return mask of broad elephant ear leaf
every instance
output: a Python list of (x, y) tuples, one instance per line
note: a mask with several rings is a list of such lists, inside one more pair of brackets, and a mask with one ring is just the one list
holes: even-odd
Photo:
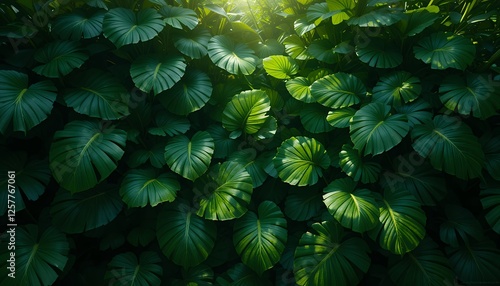
[(339, 164), (341, 168), (348, 176), (353, 178), (355, 182), (356, 181), (360, 181), (364, 183), (373, 183), (377, 181), (381, 171), (381, 167), (379, 163), (373, 161), (361, 156), (360, 152), (352, 147), (351, 145), (346, 144), (343, 145), (339, 154)]
[(334, 108), (340, 108), (347, 107), (359, 103), (361, 98), (366, 94), (366, 89), (361, 80), (353, 75), (340, 72), (335, 74), (325, 76), (315, 81), (311, 87), (311, 94), (319, 103), (327, 107)]
[(384, 192), (384, 196), (379, 203), (380, 216), (379, 219), (380, 223), (378, 227), (369, 231), (370, 238), (378, 240), (381, 247), (394, 253), (402, 255), (416, 248), (424, 237), (426, 232), (425, 228), (426, 220), (426, 216), (417, 200), (407, 190), (393, 190)]
[(372, 67), (377, 68), (394, 68), (400, 65), (403, 61), (403, 57), (401, 53), (395, 44), (389, 41), (385, 41), (381, 39), (375, 38), (370, 41), (371, 42), (367, 45), (356, 46), (356, 55), (358, 56), (359, 60), (367, 64)]
[(5, 134), (11, 122), (13, 123), (13, 131), (19, 131), (26, 132), (46, 119), (51, 112), (55, 100), (57, 96), (57, 90), (51, 81), (40, 81), (28, 86), (28, 77), (26, 74), (8, 70), (2, 70), (0, 73), (0, 92), (2, 95), (0, 99), (0, 132)]
[(198, 286), (209, 286), (213, 285), (212, 281), (214, 280), (214, 273), (213, 269), (206, 265), (201, 264), (196, 266), (185, 269), (182, 270), (182, 274), (183, 278), (182, 280), (178, 279), (174, 280), (171, 285), (174, 286), (197, 285)]
[(36, 52), (34, 56), (35, 60), (43, 64), (32, 69), (36, 73), (51, 78), (58, 78), (66, 75), (75, 69), (81, 67), (89, 57), (83, 50), (78, 42), (74, 41), (52, 41), (38, 50)]
[(204, 189), (209, 192), (199, 199), (199, 208), (196, 214), (210, 220), (230, 220), (241, 217), (247, 212), (253, 190), (252, 180), (250, 175), (242, 165), (233, 161), (227, 161), (223, 163), (213, 166), (207, 175), (201, 178), (198, 183), (198, 189)]
[(414, 46), (413, 50), (417, 59), (422, 60), (425, 64), (430, 64), (432, 69), (437, 69), (441, 70), (449, 68), (453, 68), (461, 70), (465, 70), (473, 61), (475, 56), (476, 50), (474, 45), (471, 40), (462, 35), (454, 35), (443, 32), (439, 32), (423, 38)]
[(389, 260), (389, 275), (392, 281), (398, 285), (420, 285), (439, 286), (448, 283), (452, 285), (455, 275), (451, 268), (450, 264), (447, 258), (439, 248), (437, 244), (428, 237), (426, 237), (419, 245), (417, 248), (412, 251), (407, 253), (403, 257), (392, 255)]
[(222, 114), (222, 125), (229, 131), (244, 132), (248, 134), (252, 134), (257, 133), (264, 124), (268, 116), (267, 112), (271, 109), (270, 101), (265, 91), (261, 90), (251, 90), (249, 91), (244, 91), (233, 97), (230, 102), (227, 103)]
[(469, 127), (456, 119), (443, 115), (436, 115), (433, 120), (423, 125), (416, 125), (410, 134), (413, 140), (413, 148), (421, 156), (425, 158), (429, 157), (432, 166), (436, 169), (458, 177), (462, 179), (474, 178), (480, 176), (484, 161), (484, 155), (481, 146)]
[(260, 275), (265, 271), (273, 267), (280, 259), (281, 255), (284, 251), (287, 240), (287, 223), (281, 210), (274, 202), (265, 201), (259, 205), (257, 214), (253, 212), (248, 212), (236, 221), (234, 227), (233, 240), (236, 251), (244, 263)]
[(73, 86), (75, 87), (65, 92), (64, 97), (65, 102), (77, 112), (106, 120), (114, 120), (119, 119), (129, 114), (129, 96), (128, 92), (125, 88), (112, 74), (103, 72), (99, 70), (91, 69), (78, 75), (75, 79)]
[(332, 11), (336, 12), (336, 13), (332, 15), (332, 22), (334, 25), (338, 25), (344, 21), (349, 20), (353, 15), (353, 11), (356, 6), (356, 2), (352, 0), (339, 0), (341, 1), (333, 0), (327, 0), (326, 2), (330, 11)]
[(130, 207), (144, 207), (148, 204), (154, 207), (163, 202), (172, 202), (175, 200), (177, 191), (180, 189), (180, 185), (173, 175), (166, 173), (158, 174), (152, 169), (136, 169), (128, 172), (122, 182), (120, 189), (120, 194), (124, 202)]
[(130, 70), (130, 74), (134, 83), (135, 83), (136, 87), (145, 92), (153, 91), (155, 95), (173, 87), (178, 82), (179, 82), (184, 75), (186, 68), (186, 64), (182, 56), (176, 55), (171, 55), (150, 54), (148, 55), (144, 55), (136, 59), (132, 64)]
[(339, 128), (345, 128), (350, 126), (350, 122), (357, 110), (353, 108), (349, 107), (345, 107), (347, 108), (341, 108), (329, 111), (327, 116), (326, 119), (328, 123), (334, 127)]
[(163, 106), (171, 112), (180, 115), (186, 115), (202, 108), (209, 100), (212, 93), (212, 84), (208, 75), (202, 71), (196, 70), (188, 70), (181, 80), (174, 85), (171, 89), (166, 92), (161, 93), (158, 97)]
[[(7, 261), (10, 257), (10, 252), (4, 252), (7, 248), (7, 240), (2, 240), (2, 260), (0, 273), (2, 276), (0, 283), (4, 285), (38, 286), (51, 285), (54, 283), (68, 262), (69, 244), (66, 236), (54, 227), (51, 226), (43, 230), (35, 225), (31, 224), (16, 228), (15, 232), (16, 244), (16, 274), (14, 279), (8, 276), (7, 270), (9, 266)], [(15, 278), (15, 284), (11, 283)]]
[(77, 9), (71, 13), (63, 14), (57, 17), (52, 29), (54, 35), (66, 40), (70, 40), (77, 41), (81, 39), (90, 39), (99, 36), (102, 32), (102, 25), (105, 13), (105, 10), (98, 10), (93, 13), (90, 13), (84, 10)]
[(364, 106), (355, 113), (350, 122), (350, 133), (351, 139), (354, 144), (354, 148), (364, 152), (365, 156), (369, 154), (376, 155), (380, 154), (391, 149), (395, 146), (399, 144), (408, 133), (410, 129), (405, 116), (401, 114), (390, 114), (390, 106), (380, 103), (375, 102)]
[(202, 175), (206, 172), (210, 164), (214, 150), (214, 143), (212, 138), (208, 132), (204, 131), (200, 131), (193, 135), (191, 139), (184, 135), (178, 135), (170, 140), (165, 147), (165, 160), (170, 169), (183, 177), (193, 181)]
[(295, 251), (294, 258), (294, 274), (297, 285), (328, 285), (331, 281), (335, 281), (335, 285), (345, 286), (358, 284), (362, 278), (362, 274), (367, 272), (370, 266), (371, 261), (368, 254), (370, 251), (368, 245), (360, 238), (355, 237), (351, 238), (345, 238), (342, 228), (338, 223), (331, 221), (325, 221), (321, 223), (314, 223), (312, 226), (313, 232), (308, 232), (303, 234)]
[(500, 267), (497, 262), (500, 261), (500, 252), (494, 242), (486, 240), (484, 241), (461, 245), (459, 248), (447, 248), (446, 251), (453, 270), (461, 281), (474, 281), (492, 283), (500, 283)]
[(279, 177), (285, 182), (294, 185), (303, 186), (317, 184), (318, 178), (322, 176), (322, 169), (328, 168), (330, 164), (330, 160), (323, 145), (315, 139), (302, 136), (297, 137), (292, 137), (284, 141), (278, 149), (277, 153), (273, 160), (274, 165), (278, 172)]
[(299, 114), (301, 123), (305, 130), (312, 133), (322, 133), (331, 131), (334, 129), (327, 120), (327, 116), (330, 109), (321, 105), (317, 104), (304, 104), (303, 108), (300, 110)]
[(440, 16), (439, 14), (432, 11), (435, 7), (439, 12), (439, 7), (430, 5), (432, 6), (415, 10), (406, 11), (407, 17), (402, 19), (396, 26), (404, 35), (410, 37), (420, 33), (426, 28), (434, 24), (434, 23)]
[(54, 177), (60, 186), (72, 192), (78, 192), (88, 190), (107, 178), (117, 167), (117, 163), (123, 155), (127, 135), (125, 131), (115, 128), (109, 127), (104, 127), (101, 123), (93, 121), (79, 121), (75, 120), (68, 123), (63, 130), (57, 131), (54, 136), (49, 153), (50, 168)]
[(253, 50), (250, 49), (246, 44), (240, 43), (235, 43), (230, 37), (223, 35), (219, 35), (211, 38), (208, 44), (208, 55), (214, 64), (232, 74), (240, 74), (249, 75), (253, 73), (256, 68), (258, 59), (255, 55)]
[(160, 284), (163, 271), (160, 258), (156, 252), (149, 251), (145, 252), (142, 252), (138, 258), (135, 253), (130, 252), (122, 253), (115, 256), (108, 264), (108, 270), (105, 275), (105, 280), (114, 283), (113, 281), (127, 281), (126, 285), (135, 285), (139, 286), (156, 285)]
[(136, 14), (132, 10), (124, 8), (115, 8), (108, 11), (105, 16), (103, 22), (103, 30), (104, 36), (110, 40), (118, 48), (130, 44), (134, 44), (140, 42), (144, 42), (152, 39), (158, 35), (163, 29), (166, 23), (162, 20), (161, 16), (155, 9), (149, 8), (141, 10)]
[(390, 105), (397, 106), (413, 101), (420, 95), (422, 89), (419, 79), (410, 73), (402, 71), (395, 72), (381, 78), (380, 80), (373, 89), (373, 100)]
[(122, 209), (123, 204), (118, 194), (118, 187), (111, 185), (102, 184), (91, 190), (75, 194), (71, 194), (68, 190), (59, 189), (51, 206), (50, 211), (54, 225), (66, 233), (80, 233), (100, 227), (107, 224), (116, 218)]
[(377, 203), (370, 190), (366, 189), (355, 189), (356, 183), (350, 178), (345, 178), (336, 180), (329, 184), (324, 190), (323, 200), (328, 210), (343, 227), (351, 229), (356, 232), (363, 232), (373, 228), (379, 223), (378, 219), (380, 214)]
[(167, 136), (173, 136), (186, 133), (190, 128), (190, 121), (186, 117), (175, 115), (165, 111), (156, 113), (154, 119), (155, 126), (148, 129), (148, 133), (154, 135), (166, 137)]
[(170, 26), (178, 29), (182, 29), (185, 25), (189, 30), (193, 30), (198, 24), (198, 17), (195, 11), (187, 8), (177, 7), (172, 6), (168, 5), (164, 5), (158, 12), (164, 17), (164, 22)]
[(268, 74), (278, 79), (289, 79), (299, 71), (299, 66), (293, 58), (286, 56), (278, 55), (274, 55), (263, 59), (263, 64), (264, 68)]
[(216, 226), (213, 221), (206, 220), (196, 215), (189, 206), (183, 203), (180, 203), (169, 206), (162, 211), (158, 217), (156, 232), (159, 245), (163, 253), (176, 264), (186, 267), (190, 267), (198, 265), (206, 259), (214, 247), (216, 236)]
[(205, 56), (208, 52), (207, 47), (209, 42), (211, 38), (211, 34), (207, 29), (203, 28), (196, 28), (193, 30), (188, 32), (180, 33), (174, 36), (174, 44), (178, 51), (194, 59), (199, 59)]
[(286, 87), (290, 94), (291, 95), (296, 99), (307, 103), (311, 103), (316, 101), (316, 99), (312, 96), (311, 91), (311, 87), (312, 83), (311, 82), (308, 78), (304, 77), (298, 77), (291, 79), (286, 82)]
[(379, 8), (368, 12), (362, 15), (351, 18), (347, 21), (348, 25), (354, 26), (365, 27), (377, 27), (390, 26), (398, 22), (404, 18), (404, 14), (402, 14), (400, 10), (390, 8), (382, 7), (384, 8)]

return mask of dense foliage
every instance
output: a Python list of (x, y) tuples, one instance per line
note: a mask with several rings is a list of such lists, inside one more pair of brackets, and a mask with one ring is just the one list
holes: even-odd
[(8, 0), (0, 2), (0, 123), (1, 143), (0, 215), (7, 222), (7, 171), (16, 171), (16, 279), (7, 276), (7, 236), (4, 232), (0, 252), (0, 285), (413, 285), (475, 285), (500, 283), (500, 65), (500, 36), (497, 1), (475, 0), (386, 1), (374, 0), (248, 0), (239, 2), (188, 0), (52, 0), (46, 1)]

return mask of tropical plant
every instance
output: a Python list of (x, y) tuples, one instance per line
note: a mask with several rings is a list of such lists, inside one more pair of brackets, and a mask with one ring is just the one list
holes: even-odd
[[(89, 0), (5, 0), (0, 3), (0, 149), (0, 215), (9, 225), (0, 238), (0, 285), (283, 285), (472, 285), (500, 283), (500, 214), (500, 39), (498, 2), (485, 0), (432, 1), (324, 0), (247, 0), (243, 1)], [(14, 269), (8, 258), (16, 257)]]

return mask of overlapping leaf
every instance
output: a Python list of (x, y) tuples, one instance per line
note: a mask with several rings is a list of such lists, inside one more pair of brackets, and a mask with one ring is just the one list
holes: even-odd
[(212, 37), (208, 44), (208, 55), (214, 64), (232, 74), (240, 74), (248, 75), (253, 73), (256, 67), (258, 60), (253, 51), (246, 44), (240, 43), (235, 43), (232, 39), (227, 36), (221, 35)]
[(89, 57), (83, 50), (78, 42), (72, 41), (52, 41), (38, 50), (36, 52), (34, 56), (35, 60), (43, 64), (32, 69), (36, 73), (51, 78), (56, 78), (64, 76), (68, 74), (75, 69), (81, 67)]
[(177, 191), (180, 189), (180, 184), (170, 173), (157, 174), (153, 169), (137, 169), (129, 171), (121, 183), (120, 194), (124, 202), (130, 207), (144, 207), (148, 204), (154, 207), (163, 202), (171, 202), (175, 200)]
[(155, 96), (165, 90), (169, 89), (179, 82), (184, 75), (186, 67), (184, 60), (181, 56), (175, 55), (170, 55), (150, 54), (148, 55), (143, 55), (134, 61), (130, 69), (130, 74), (137, 88), (145, 92), (153, 91)]
[(361, 98), (366, 94), (366, 88), (360, 79), (351, 74), (339, 72), (339, 73), (328, 75), (315, 81), (311, 87), (311, 94), (318, 102), (325, 106), (332, 108), (338, 108), (347, 107), (359, 103)]

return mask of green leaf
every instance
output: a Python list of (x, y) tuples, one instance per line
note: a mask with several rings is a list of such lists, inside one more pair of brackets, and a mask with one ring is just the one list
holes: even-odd
[(215, 149), (213, 157), (216, 158), (224, 158), (235, 151), (238, 146), (238, 141), (230, 138), (230, 133), (221, 126), (216, 124), (208, 126), (207, 130), (211, 135), (214, 140)]
[(421, 39), (413, 48), (416, 58), (427, 64), (431, 64), (431, 68), (441, 70), (449, 68), (453, 68), (461, 70), (465, 70), (473, 61), (475, 56), (476, 50), (471, 40), (461, 35), (454, 35), (442, 32), (438, 32)]
[(481, 284), (488, 283), (498, 284), (500, 281), (500, 268), (497, 262), (500, 261), (500, 252), (492, 241), (483, 241), (475, 243), (462, 245), (461, 247), (447, 250), (450, 263), (455, 273), (461, 281), (473, 281)]
[(120, 190), (120, 194), (124, 202), (130, 207), (144, 207), (148, 204), (154, 207), (163, 202), (172, 202), (176, 199), (176, 194), (180, 189), (180, 184), (173, 176), (168, 173), (157, 174), (154, 169), (146, 169), (144, 170), (138, 169), (136, 170), (132, 170), (127, 173), (121, 184)]
[(486, 212), (485, 218), (488, 223), (496, 233), (500, 234), (500, 187), (490, 187), (485, 189), (481, 189), (480, 195), (481, 197), (481, 203), (483, 208)]
[(350, 124), (350, 131), (351, 139), (354, 144), (354, 148), (364, 152), (365, 156), (369, 154), (377, 155), (389, 150), (400, 143), (409, 131), (409, 126), (404, 115), (398, 114), (390, 115), (390, 106), (380, 103), (371, 103), (358, 110), (352, 118)]
[(323, 145), (315, 139), (301, 136), (296, 137), (292, 137), (282, 142), (275, 157), (274, 156), (273, 162), (278, 172), (279, 177), (285, 182), (294, 185), (303, 186), (317, 184), (318, 178), (322, 176), (322, 169), (327, 169), (330, 164), (330, 160)]
[(308, 49), (308, 53), (318, 60), (326, 63), (331, 64), (338, 62), (340, 59), (339, 55), (337, 52), (337, 47), (331, 41), (324, 39), (314, 40), (309, 46)]
[(237, 252), (244, 263), (255, 271), (260, 275), (265, 271), (273, 267), (280, 259), (281, 255), (284, 251), (287, 240), (287, 222), (279, 207), (274, 202), (264, 201), (258, 206), (258, 215), (253, 212), (248, 212), (242, 217), (236, 221), (234, 228), (233, 241)]
[(370, 251), (366, 243), (360, 238), (354, 237), (345, 239), (343, 231), (341, 226), (335, 222), (331, 221), (326, 221), (321, 223), (314, 223), (312, 227), (314, 231), (303, 234), (295, 251), (294, 258), (294, 276), (298, 285), (327, 285), (333, 281), (340, 286), (357, 285), (360, 281), (363, 273), (368, 271), (371, 261), (368, 255)]
[(246, 44), (240, 43), (235, 43), (230, 37), (223, 35), (218, 35), (213, 37), (212, 37), (208, 44), (208, 55), (214, 64), (232, 74), (240, 74), (249, 75), (253, 73), (256, 67), (258, 59), (250, 48)]
[(64, 95), (65, 102), (77, 112), (83, 114), (107, 120), (114, 120), (119, 119), (129, 114), (129, 94), (125, 88), (112, 74), (103, 72), (99, 70), (91, 69), (78, 75), (77, 79), (73, 85), (75, 88), (68, 90)]
[(376, 101), (395, 106), (399, 106), (405, 103), (411, 102), (419, 96), (421, 92), (420, 80), (410, 73), (402, 71), (395, 72), (381, 78), (380, 80), (373, 89), (373, 100)]
[(307, 103), (311, 103), (316, 101), (316, 99), (312, 96), (311, 91), (311, 83), (308, 78), (304, 77), (297, 77), (292, 79), (291, 79), (286, 82), (286, 87), (290, 94), (296, 99)]
[(286, 53), (294, 59), (299, 60), (306, 60), (314, 58), (307, 52), (307, 46), (298, 35), (291, 35), (284, 40), (283, 44), (285, 45), (285, 49)]
[(446, 214), (446, 219), (440, 224), (440, 239), (445, 243), (454, 247), (458, 247), (462, 242), (469, 243), (470, 241), (469, 236), (477, 240), (481, 240), (483, 236), (483, 230), (479, 222), (469, 210), (457, 205), (446, 205), (444, 209)]
[(81, 39), (90, 39), (99, 36), (102, 32), (102, 25), (105, 13), (103, 10), (98, 10), (94, 13), (90, 13), (84, 10), (76, 9), (71, 13), (62, 14), (56, 18), (54, 25), (52, 27), (52, 33), (58, 37), (63, 39), (77, 41)]
[(326, 2), (324, 3), (317, 3), (310, 5), (307, 9), (307, 18), (310, 22), (314, 22), (317, 24), (321, 23), (320, 22), (329, 18), (337, 13), (336, 11), (330, 11), (327, 3)]
[(248, 205), (250, 201), (253, 190), (252, 180), (249, 174), (241, 164), (231, 161), (227, 161), (221, 164), (214, 165), (206, 176), (202, 177), (199, 186), (203, 186), (203, 195), (199, 200), (199, 208), (196, 213), (208, 220), (229, 220), (241, 217), (247, 212)]
[(428, 110), (431, 108), (430, 104), (426, 101), (422, 99), (413, 101), (411, 104), (406, 104), (399, 106), (395, 106), (397, 113), (405, 115), (411, 128), (412, 128), (416, 125), (422, 124), (432, 120), (432, 113)]
[(307, 17), (302, 17), (294, 21), (294, 29), (299, 36), (302, 36), (307, 33), (313, 30), (317, 26), (312, 21), (308, 21)]
[(293, 192), (289, 192), (285, 200), (285, 211), (286, 216), (293, 220), (298, 221), (306, 221), (319, 214), (319, 213), (324, 207), (324, 206), (320, 192), (313, 192), (298, 190)]
[(319, 133), (328, 132), (334, 129), (328, 122), (326, 118), (328, 113), (330, 109), (321, 105), (317, 104), (307, 104), (301, 109), (299, 113), (301, 122), (305, 129), (306, 130), (312, 133)]
[(54, 177), (60, 186), (74, 193), (77, 192), (88, 190), (107, 178), (117, 167), (117, 163), (123, 155), (126, 142), (126, 132), (112, 126), (108, 128), (97, 122), (93, 121), (72, 121), (65, 125), (64, 130), (57, 131), (54, 136), (50, 149), (49, 155), (50, 167)]
[(500, 135), (498, 135), (493, 137), (486, 141), (487, 142), (482, 141), (482, 148), (484, 152), (485, 156), (485, 168), (489, 173), (495, 180), (500, 181)]
[(416, 248), (424, 237), (426, 233), (425, 227), (426, 221), (426, 216), (417, 200), (407, 190), (397, 190), (395, 191), (385, 191), (384, 196), (379, 205), (380, 215), (379, 220), (381, 224), (376, 228), (369, 232), (370, 237), (375, 240), (378, 239), (379, 243), (382, 248), (390, 251), (396, 254), (404, 254)]
[(142, 252), (138, 258), (134, 253), (130, 252), (122, 253), (115, 256), (113, 258), (108, 265), (108, 270), (105, 276), (105, 280), (113, 284), (117, 281), (122, 285), (141, 286), (154, 285), (158, 285), (160, 284), (163, 271), (160, 258), (156, 252), (149, 251), (145, 252)]
[(78, 42), (68, 41), (54, 41), (49, 43), (37, 50), (34, 56), (35, 60), (43, 64), (32, 69), (33, 71), (38, 74), (51, 78), (57, 78), (65, 76), (75, 69), (81, 67), (89, 57), (86, 53), (84, 53)]
[(441, 94), (440, 99), (443, 104), (449, 109), (464, 115), (468, 115), (472, 114), (475, 117), (485, 119), (495, 114), (500, 107), (500, 95), (499, 91), (495, 89), (487, 79), (487, 76), (480, 74), (467, 74), (465, 78), (461, 76), (448, 76), (441, 84), (439, 90)]
[(149, 8), (141, 10), (136, 14), (131, 10), (124, 8), (115, 8), (108, 11), (105, 16), (103, 22), (103, 30), (104, 36), (110, 40), (118, 48), (130, 44), (135, 44), (139, 42), (145, 42), (150, 40), (157, 36), (164, 28), (165, 24), (160, 15), (155, 9)]
[(323, 200), (328, 210), (343, 227), (351, 229), (356, 232), (363, 232), (373, 228), (378, 224), (379, 210), (374, 197), (369, 189), (355, 189), (356, 183), (350, 178), (345, 178), (336, 180), (329, 184), (324, 190)]
[(198, 17), (195, 11), (186, 8), (170, 6), (171, 5), (164, 5), (159, 11), (160, 14), (165, 17), (164, 22), (170, 26), (178, 29), (182, 29), (185, 25), (189, 30), (193, 30), (198, 24)]
[(182, 204), (177, 204), (163, 210), (158, 217), (157, 230), (156, 230), (158, 242), (164, 254), (176, 264), (186, 267), (196, 266), (205, 260), (213, 249), (216, 237), (216, 226), (213, 221), (206, 220), (198, 216), (192, 211), (188, 205)]
[(150, 163), (153, 167), (161, 169), (166, 163), (164, 155), (165, 151), (165, 147), (163, 143), (159, 143), (148, 149), (139, 149), (130, 154), (130, 156), (127, 161), (128, 167), (135, 168), (145, 163), (149, 160)]
[(153, 135), (162, 136), (173, 136), (186, 133), (190, 128), (190, 121), (185, 117), (180, 116), (168, 113), (169, 112), (158, 112), (154, 118), (155, 126), (148, 129), (148, 133)]
[(280, 79), (290, 79), (292, 75), (295, 75), (299, 70), (299, 66), (293, 58), (286, 56), (278, 55), (274, 55), (263, 59), (263, 66), (267, 73), (275, 78)]
[(377, 181), (381, 170), (381, 165), (373, 161), (363, 158), (358, 150), (354, 149), (351, 145), (345, 144), (342, 148), (339, 154), (340, 163), (339, 164), (341, 168), (348, 176), (353, 178), (356, 182), (361, 180), (364, 183), (373, 183)]
[(67, 233), (81, 233), (107, 224), (116, 218), (122, 209), (123, 205), (117, 191), (117, 186), (102, 184), (91, 190), (84, 192), (73, 194), (63, 189), (59, 189), (51, 205), (50, 212), (54, 224), (61, 230)]
[(201, 71), (195, 70), (188, 70), (182, 79), (178, 82), (167, 92), (161, 93), (158, 97), (162, 105), (174, 114), (185, 115), (200, 109), (208, 102), (212, 93), (212, 84), (207, 74)]
[(265, 40), (257, 46), (256, 53), (257, 51), (257, 56), (260, 58), (264, 58), (268, 57), (272, 55), (279, 55), (284, 53), (284, 46), (278, 41), (275, 39), (271, 38)]
[(326, 119), (328, 123), (334, 127), (339, 128), (345, 128), (350, 126), (350, 122), (352, 117), (353, 117), (357, 110), (350, 107), (344, 107), (346, 108), (341, 108), (329, 111), (327, 116)]
[(248, 267), (242, 263), (237, 263), (227, 270), (223, 275), (218, 277), (215, 281), (216, 285), (227, 286), (269, 286), (273, 284), (263, 277), (261, 277)]
[(174, 44), (178, 51), (185, 55), (190, 57), (194, 59), (199, 59), (203, 57), (208, 54), (207, 46), (211, 38), (211, 34), (207, 29), (203, 28), (195, 28), (194, 30), (180, 34), (174, 36)]
[(380, 68), (393, 68), (399, 66), (403, 61), (403, 57), (400, 51), (396, 45), (390, 41), (384, 40), (377, 38), (373, 38), (375, 39), (371, 39), (368, 45), (360, 45), (356, 46), (356, 53), (360, 61), (361, 61), (367, 64), (371, 67)]
[(360, 79), (350, 74), (340, 72), (334, 74), (325, 76), (315, 81), (311, 87), (311, 94), (318, 102), (327, 107), (336, 108), (348, 107), (355, 104), (359, 103), (361, 98), (366, 94), (366, 88)]
[(390, 266), (389, 275), (392, 281), (398, 285), (427, 285), (431, 286), (452, 285), (455, 275), (451, 269), (449, 262), (447, 258), (438, 247), (438, 245), (427, 236), (419, 245), (417, 248), (410, 252), (406, 253), (403, 257), (391, 256), (389, 262)]
[(65, 267), (68, 261), (69, 245), (65, 235), (55, 228), (51, 226), (42, 230), (36, 225), (29, 224), (15, 229), (15, 255), (16, 272), (14, 279), (8, 276), (7, 277), (9, 265), (7, 261), (10, 257), (10, 251), (7, 253), (7, 239), (2, 239), (1, 267), (0, 273), (1, 277), (0, 284), (5, 285), (39, 286), (52, 285), (56, 280)]
[(183, 177), (193, 181), (199, 177), (207, 171), (211, 161), (214, 150), (214, 141), (208, 132), (204, 131), (196, 132), (191, 139), (184, 135), (178, 135), (170, 140), (165, 147), (165, 159), (170, 169)]
[(0, 132), (5, 134), (12, 120), (13, 123), (13, 130), (26, 132), (46, 119), (50, 113), (57, 96), (57, 91), (51, 81), (40, 81), (28, 86), (28, 75), (10, 70), (2, 70), (0, 73), (0, 92), (2, 95), (0, 98)]
[(182, 269), (183, 280), (174, 280), (171, 285), (174, 286), (183, 286), (187, 285), (206, 286), (211, 286), (214, 279), (214, 272), (209, 266), (202, 264), (195, 266), (188, 269)]
[(336, 13), (332, 17), (332, 23), (335, 25), (339, 24), (346, 20), (349, 20), (353, 15), (353, 11), (356, 6), (356, 2), (353, 0), (326, 0), (326, 2), (330, 11), (335, 11)]
[(362, 15), (351, 18), (347, 21), (348, 25), (353, 25), (361, 27), (377, 27), (390, 26), (398, 22), (403, 18), (404, 18), (404, 14), (400, 10), (391, 8), (378, 8), (380, 9), (373, 10), (369, 12)]
[(233, 152), (228, 158), (228, 161), (233, 161), (243, 165), (252, 178), (253, 187), (256, 188), (262, 185), (267, 178), (267, 174), (264, 170), (263, 164), (255, 158), (256, 156), (256, 151), (252, 148), (248, 148)]
[(429, 157), (432, 165), (436, 169), (454, 175), (462, 179), (474, 178), (480, 176), (484, 161), (484, 154), (477, 139), (473, 134), (470, 128), (464, 123), (454, 118), (443, 115), (436, 115), (433, 120), (423, 125), (416, 125), (410, 134), (414, 142), (411, 146), (424, 158)]
[(247, 90), (249, 91), (244, 91), (234, 96), (224, 109), (222, 116), (222, 125), (229, 131), (242, 131), (248, 134), (253, 134), (259, 131), (266, 121), (268, 117), (267, 113), (270, 109), (270, 101), (265, 91), (261, 90)]
[(137, 88), (145, 92), (150, 92), (152, 89), (155, 95), (173, 87), (176, 83), (180, 81), (183, 76), (186, 69), (186, 64), (182, 56), (177, 55), (149, 54), (140, 57), (133, 62), (130, 69), (130, 74)]
[[(434, 22), (441, 16), (437, 13), (435, 13), (425, 9), (425, 8), (421, 9), (406, 11), (405, 13), (408, 17), (404, 18), (396, 25), (403, 35), (410, 37), (414, 36), (422, 32), (426, 28), (434, 24)], [(427, 8), (433, 7), (437, 8), (439, 12), (439, 8), (437, 6), (430, 6)]]

